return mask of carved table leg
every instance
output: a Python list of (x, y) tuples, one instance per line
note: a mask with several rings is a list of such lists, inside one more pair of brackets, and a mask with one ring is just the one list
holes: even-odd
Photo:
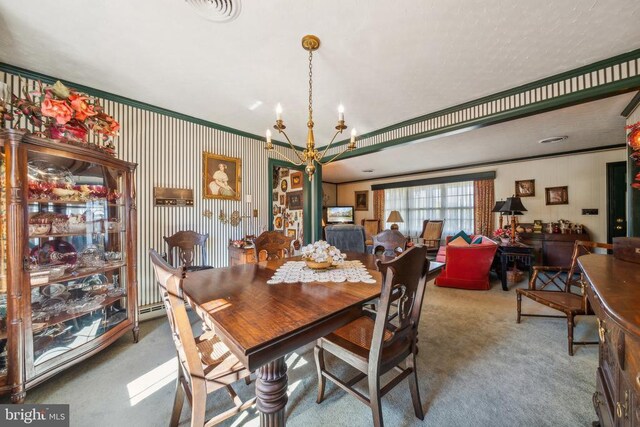
[(508, 291), (507, 282), (507, 257), (505, 253), (504, 252), (500, 254), (501, 269), (500, 274), (501, 278), (501, 282), (503, 291)]
[(287, 367), (283, 356), (261, 367), (257, 371), (256, 388), (257, 408), (260, 412), (260, 425), (264, 427), (270, 427), (285, 426), (285, 409), (288, 398), (287, 393), (288, 380), (286, 372)]

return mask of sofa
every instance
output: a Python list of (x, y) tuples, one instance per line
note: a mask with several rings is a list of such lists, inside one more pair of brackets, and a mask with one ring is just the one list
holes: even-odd
[[(452, 236), (446, 238), (447, 245), (441, 247), (436, 258), (436, 262), (446, 262), (445, 266), (441, 274), (435, 279), (435, 286), (457, 288), (475, 290), (490, 290), (489, 273), (497, 248), (497, 244), (490, 239), (483, 237), (481, 243), (464, 246), (458, 246), (448, 245)], [(478, 236), (470, 236), (473, 240)]]

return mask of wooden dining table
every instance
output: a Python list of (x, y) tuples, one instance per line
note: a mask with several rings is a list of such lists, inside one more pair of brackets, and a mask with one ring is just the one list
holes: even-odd
[[(347, 259), (361, 261), (376, 281), (375, 284), (343, 282), (323, 282), (266, 284), (280, 266), (287, 261), (299, 259), (294, 258), (206, 270), (189, 273), (183, 282), (183, 292), (185, 298), (202, 319), (204, 323), (216, 333), (234, 355), (251, 371), (257, 374), (256, 385), (257, 408), (260, 413), (260, 425), (265, 426), (285, 425), (285, 409), (287, 401), (287, 369), (284, 356), (300, 347), (328, 334), (360, 316), (363, 304), (380, 296), (381, 288), (381, 273), (376, 270), (376, 261), (393, 259), (388, 257), (347, 252)], [(435, 278), (441, 271), (443, 263), (431, 262), (428, 280)]]

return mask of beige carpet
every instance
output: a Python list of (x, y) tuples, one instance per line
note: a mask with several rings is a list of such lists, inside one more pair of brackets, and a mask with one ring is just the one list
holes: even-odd
[[(503, 292), (495, 279), (491, 290), (484, 292), (439, 288), (429, 284), (420, 329), (419, 384), (426, 415), (423, 423), (414, 417), (407, 382), (402, 383), (383, 398), (384, 420), (387, 426), (429, 425), (438, 426), (587, 426), (596, 418), (590, 400), (595, 387), (597, 346), (578, 346), (574, 357), (567, 356), (566, 339), (566, 322), (561, 319), (526, 318), (519, 325), (515, 323), (515, 291)], [(133, 345), (130, 334), (121, 338), (115, 345), (78, 366), (71, 368), (28, 393), (27, 403), (71, 403), (71, 426), (167, 426), (174, 394), (176, 365), (174, 349), (165, 317), (143, 323), (140, 342)], [(320, 406), (315, 403), (317, 385), (312, 347), (308, 346), (288, 356), (290, 393), (287, 411), (289, 426), (371, 426), (371, 416), (368, 408), (330, 383), (327, 387), (326, 399)], [(593, 340), (597, 339), (594, 318), (578, 318), (577, 341), (587, 334)], [(225, 425), (259, 425), (254, 408), (228, 421)], [(228, 396), (223, 392), (209, 398), (210, 413), (229, 405)], [(238, 388), (240, 396), (250, 396), (254, 387), (241, 384)], [(523, 309), (541, 311), (535, 303), (526, 300)], [(184, 405), (181, 425), (188, 425), (188, 405)], [(332, 361), (329, 366), (338, 372), (344, 372), (343, 366)]]

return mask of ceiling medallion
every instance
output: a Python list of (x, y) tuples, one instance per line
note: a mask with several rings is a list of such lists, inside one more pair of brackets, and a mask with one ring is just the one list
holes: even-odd
[(324, 156), (334, 141), (338, 134), (341, 134), (347, 127), (344, 120), (344, 108), (339, 105), (338, 112), (338, 123), (335, 127), (336, 131), (332, 139), (322, 152), (316, 149), (315, 145), (313, 129), (314, 124), (312, 115), (313, 111), (312, 104), (312, 66), (313, 52), (319, 48), (320, 44), (320, 39), (313, 35), (307, 35), (302, 38), (302, 47), (309, 52), (309, 62), (308, 123), (307, 121), (308, 133), (306, 147), (301, 153), (297, 150), (290, 140), (285, 131), (285, 127), (282, 117), (282, 109), (279, 103), (276, 109), (276, 123), (274, 127), (279, 133), (283, 134), (292, 149), (296, 154), (299, 161), (293, 161), (283, 154), (275, 150), (271, 138), (271, 130), (266, 130), (266, 142), (265, 149), (273, 151), (291, 163), (297, 166), (306, 165), (305, 170), (311, 182), (311, 180), (316, 169), (315, 163), (322, 165), (328, 164), (347, 151), (352, 151), (356, 148), (355, 141), (356, 133), (355, 129), (352, 130), (350, 141), (346, 147), (336, 155), (325, 161), (323, 161)]
[(238, 17), (241, 11), (241, 0), (184, 0), (189, 4), (195, 8), (198, 14), (208, 20), (220, 23), (232, 21)]

